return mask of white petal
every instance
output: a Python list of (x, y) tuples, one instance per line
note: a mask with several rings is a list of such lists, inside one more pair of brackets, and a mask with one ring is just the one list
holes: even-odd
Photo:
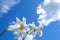
[(19, 38), (18, 36), (18, 40), (22, 40), (22, 39), (21, 35)]
[(27, 30), (27, 28), (29, 25), (25, 23), (23, 23), (24, 26)]
[(33, 35), (26, 35), (28, 36), (24, 39), (27, 40), (33, 40)]
[(52, 0), (55, 2), (60, 3), (60, 0)]
[(16, 31), (14, 32), (12, 33), (14, 34), (18, 34), (18, 32)]
[(19, 28), (19, 25), (17, 24), (13, 25), (9, 25), (8, 30), (13, 31)]
[(50, 3), (51, 3), (52, 0), (44, 0), (44, 3), (42, 4), (47, 5)]
[(32, 28), (36, 27), (34, 22), (28, 24), (32, 27), (30, 28)]
[(34, 33), (33, 31), (33, 36), (35, 39), (37, 32)]
[(24, 16), (22, 20), (24, 24), (25, 22), (26, 24), (26, 18)]
[(8, 24), (15, 24), (15, 21), (11, 22)]
[(12, 33), (17, 34), (21, 31), (21, 30), (17, 29), (19, 30), (17, 30)]
[(21, 32), (17, 32), (19, 33), (16, 35), (14, 39), (17, 39), (20, 35), (21, 37)]
[(31, 29), (27, 27), (25, 28), (27, 32), (28, 31)]
[(26, 34), (26, 30), (24, 30), (20, 32), (23, 34)]
[(21, 20), (17, 17), (16, 18), (16, 22), (17, 24), (21, 24)]
[(42, 37), (43, 33), (44, 32), (40, 31), (40, 35), (38, 36)]

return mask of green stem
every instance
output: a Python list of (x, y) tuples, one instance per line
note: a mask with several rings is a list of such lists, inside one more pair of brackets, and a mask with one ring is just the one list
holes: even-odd
[(0, 35), (0, 37), (3, 36), (4, 32), (5, 34), (7, 30), (7, 28), (5, 29), (4, 30)]
[(27, 34), (26, 33), (25, 37), (22, 38), (22, 40), (24, 40), (26, 38)]
[(27, 30), (25, 37), (24, 36), (22, 40), (24, 40), (26, 37), (29, 31), (31, 31), (31, 28), (28, 32)]

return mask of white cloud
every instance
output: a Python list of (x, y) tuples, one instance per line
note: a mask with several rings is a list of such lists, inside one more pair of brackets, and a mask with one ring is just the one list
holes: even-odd
[[(38, 17), (38, 21), (39, 23), (42, 22), (46, 26), (52, 22), (53, 22), (58, 20), (60, 20), (60, 3), (59, 0), (44, 0), (43, 4), (38, 5), (38, 7), (37, 7), (37, 14), (41, 15)], [(40, 21), (40, 22), (39, 21)]]
[(19, 0), (1, 0), (0, 3), (0, 14), (3, 13), (7, 13), (11, 8), (12, 7), (19, 3), (21, 1)]
[(53, 1), (59, 3), (60, 1), (60, 0), (55, 0)]
[(43, 2), (44, 5), (48, 5), (51, 1), (52, 0), (44, 0), (44, 4)]

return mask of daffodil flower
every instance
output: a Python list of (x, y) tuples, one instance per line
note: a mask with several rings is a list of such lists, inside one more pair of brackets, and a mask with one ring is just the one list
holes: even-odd
[(31, 27), (30, 31), (27, 33), (34, 36), (32, 37), (35, 37), (37, 32), (37, 28), (34, 23), (33, 21), (31, 25), (31, 23), (29, 24)]
[(39, 33), (40, 37), (42, 36), (43, 32), (42, 31), (43, 27), (39, 26), (41, 27), (37, 27), (34, 23), (33, 21), (32, 24), (28, 24), (32, 27), (28, 34), (33, 35), (33, 37), (36, 37), (36, 34)]
[(20, 35), (23, 39), (24, 35), (26, 35), (26, 32), (28, 28), (28, 25), (26, 23), (26, 18), (23, 17), (22, 22), (17, 16), (16, 19), (16, 23), (13, 25), (9, 25), (8, 30), (13, 31), (14, 31), (14, 35), (15, 33), (16, 35), (15, 39), (19, 37)]
[(43, 28), (44, 27), (40, 26), (38, 28), (39, 37), (42, 37), (43, 33), (43, 31), (42, 33)]
[[(21, 40), (24, 40), (27, 36), (28, 35), (32, 35), (33, 37), (34, 38), (35, 38), (37, 33), (39, 33), (39, 34), (41, 37), (43, 33), (42, 30), (43, 29), (41, 25), (40, 25), (37, 27), (34, 22), (30, 23), (31, 24), (26, 24), (26, 18), (23, 17), (22, 22), (17, 16), (16, 18), (16, 22), (13, 23), (15, 24), (9, 25), (8, 30), (13, 31), (14, 31), (14, 35), (15, 33), (16, 35), (15, 39), (19, 38), (17, 39), (21, 38)], [(30, 25), (31, 28), (29, 28)]]

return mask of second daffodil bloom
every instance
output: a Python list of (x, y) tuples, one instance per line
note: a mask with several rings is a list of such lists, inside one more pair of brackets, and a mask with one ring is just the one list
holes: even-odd
[(28, 25), (26, 23), (26, 18), (23, 17), (22, 21), (17, 17), (16, 16), (16, 21), (14, 25), (9, 25), (8, 30), (13, 31), (14, 31), (14, 35), (15, 33), (16, 35), (15, 39), (21, 36), (21, 38), (25, 37), (27, 29), (28, 29)]
[(37, 27), (37, 25), (36, 27), (33, 21), (32, 24), (28, 24), (32, 27), (31, 30), (29, 32), (30, 35), (33, 35), (33, 37), (36, 37), (36, 35), (38, 32), (40, 37), (41, 37), (43, 33), (42, 31), (43, 27), (41, 26)]
[(32, 37), (35, 37), (37, 33), (37, 28), (34, 23), (33, 21), (31, 25), (31, 23), (29, 24), (31, 27), (30, 31), (27, 33), (34, 36)]
[(39, 36), (40, 38), (43, 34), (42, 29), (43, 31), (43, 26), (39, 25), (38, 30)]

